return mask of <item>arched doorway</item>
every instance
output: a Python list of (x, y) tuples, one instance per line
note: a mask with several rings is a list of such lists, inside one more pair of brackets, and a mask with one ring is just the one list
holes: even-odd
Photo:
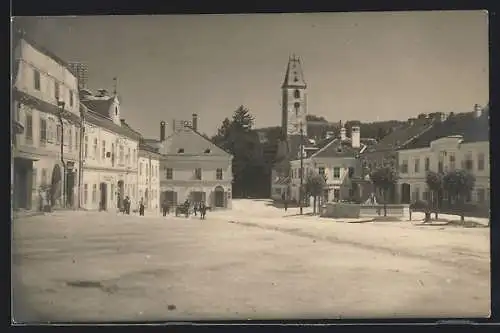
[(162, 202), (161, 200), (162, 204), (165, 199), (170, 207), (178, 205), (177, 204), (177, 192), (173, 191), (164, 191), (162, 194)]
[(61, 184), (62, 178), (61, 169), (59, 165), (55, 163), (52, 173), (51, 179), (50, 198), (51, 201), (50, 204), (52, 207), (55, 205), (57, 198), (58, 200), (61, 196)]
[(221, 186), (217, 186), (215, 189), (215, 199), (214, 206), (220, 208), (225, 207), (224, 192), (224, 188)]
[(409, 204), (411, 200), (410, 184), (406, 183), (402, 183), (404, 184), (401, 184), (401, 203), (405, 204)]
[(101, 182), (103, 183), (100, 183), (100, 201), (99, 210), (107, 210), (107, 185), (105, 182)]

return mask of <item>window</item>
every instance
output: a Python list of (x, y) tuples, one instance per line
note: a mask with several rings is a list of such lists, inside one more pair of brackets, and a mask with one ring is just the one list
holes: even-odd
[(333, 170), (333, 178), (337, 178), (336, 179), (340, 178), (340, 167), (334, 167)]
[(41, 178), (41, 185), (46, 185), (47, 183), (47, 169), (43, 168), (42, 167)]
[(477, 202), (481, 203), (485, 201), (485, 189), (481, 188), (478, 188), (476, 192), (477, 196)]
[(41, 79), (39, 70), (33, 69), (34, 75), (34, 88), (39, 91), (40, 91), (41, 84), (40, 83)]
[(93, 143), (93, 155), (95, 159), (98, 159), (98, 139), (96, 138), (94, 138)]
[(323, 176), (324, 176), (325, 172), (325, 168), (323, 167), (319, 167), (318, 169), (318, 173)]
[(54, 87), (55, 99), (58, 100), (59, 100), (60, 96), (60, 86), (58, 82), (56, 80), (54, 83)]
[(112, 166), (116, 165), (115, 164), (115, 148), (114, 143), (112, 143), (111, 148), (111, 158)]
[(33, 138), (33, 118), (31, 113), (26, 113), (25, 135), (25, 139), (31, 141)]
[(455, 170), (456, 164), (456, 160), (455, 155), (454, 153), (450, 153), (449, 156), (449, 167), (450, 171), (451, 171)]
[(414, 173), (419, 173), (420, 162), (420, 158), (419, 160), (418, 158), (414, 160)]
[(196, 168), (195, 171), (195, 179), (197, 180), (201, 180), (202, 178), (202, 172), (201, 168)]
[(478, 160), (477, 167), (479, 171), (483, 171), (485, 167), (485, 154), (483, 153), (479, 153), (478, 156)]
[(416, 188), (415, 189), (414, 196), (414, 200), (416, 201), (420, 201), (420, 191), (418, 187)]
[(444, 153), (441, 152), (439, 156), (438, 165), (438, 172), (441, 173), (444, 171)]
[(73, 146), (73, 132), (71, 127), (69, 128), (68, 129), (68, 150), (71, 151)]
[(294, 92), (294, 98), (300, 98), (300, 92), (297, 88)]
[(121, 145), (119, 147), (119, 160), (120, 164), (123, 164), (124, 162), (124, 147), (125, 146)]
[(132, 149), (128, 148), (126, 157), (127, 163), (127, 164), (131, 164), (131, 150)]
[(430, 170), (430, 161), (429, 157), (426, 157), (425, 159), (425, 163), (424, 167), (426, 172)]
[(101, 154), (103, 161), (106, 157), (106, 141), (103, 140), (102, 143), (101, 147), (102, 151), (102, 154)]
[(429, 193), (428, 191), (424, 191), (422, 194), (422, 197), (424, 201), (429, 201)]
[(69, 93), (69, 102), (70, 106), (73, 106), (74, 101), (73, 98), (74, 100), (74, 95), (72, 94), (74, 94), (72, 90), (70, 90)]
[(402, 162), (401, 169), (401, 173), (405, 174), (408, 173), (408, 160), (403, 160)]
[(216, 179), (218, 180), (222, 180), (223, 178), (223, 172), (221, 168), (217, 168), (216, 171)]
[(351, 178), (354, 176), (355, 169), (353, 168), (355, 167), (349, 167), (348, 170), (348, 177)]
[(97, 201), (97, 185), (95, 184), (93, 184), (92, 189), (92, 202), (94, 205)]
[(135, 164), (137, 162), (136, 155), (136, 149), (133, 149), (133, 163)]
[(83, 202), (84, 205), (86, 205), (88, 200), (88, 184), (84, 184)]
[(139, 175), (142, 176), (143, 172), (143, 164), (144, 163), (140, 162), (139, 167)]
[(171, 168), (167, 168), (166, 171), (166, 179), (170, 179), (169, 180), (173, 179), (173, 169)]
[(84, 140), (84, 157), (86, 158), (88, 155), (88, 148), (89, 142), (88, 142), (89, 140), (87, 135), (85, 135)]
[(465, 160), (465, 164), (464, 166), (466, 170), (471, 171), (472, 171), (473, 167), (472, 152), (471, 154), (470, 152), (466, 154)]
[(333, 192), (333, 197), (335, 198), (332, 198), (336, 201), (340, 200), (340, 190), (338, 189), (334, 189)]
[(42, 145), (46, 145), (45, 144), (47, 141), (47, 123), (46, 119), (40, 119), (40, 141)]
[(56, 127), (56, 143), (59, 144), (60, 144), (61, 140), (61, 127), (62, 126), (58, 125)]

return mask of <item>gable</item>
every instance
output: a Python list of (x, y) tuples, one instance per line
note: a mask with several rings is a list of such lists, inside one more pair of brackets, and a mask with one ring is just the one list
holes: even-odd
[(211, 156), (230, 157), (231, 155), (200, 134), (189, 127), (185, 127), (181, 130), (176, 132), (166, 139), (166, 143), (165, 147), (161, 152), (166, 155), (187, 156)]

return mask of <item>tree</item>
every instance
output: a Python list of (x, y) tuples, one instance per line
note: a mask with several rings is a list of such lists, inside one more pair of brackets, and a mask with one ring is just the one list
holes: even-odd
[(387, 211), (386, 207), (387, 199), (387, 193), (393, 188), (396, 183), (398, 179), (397, 172), (393, 167), (388, 166), (384, 166), (373, 170), (370, 174), (370, 178), (375, 188), (381, 191), (383, 196), (384, 216), (387, 216)]
[(306, 178), (306, 181), (304, 185), (304, 192), (307, 198), (313, 195), (314, 201), (313, 210), (313, 214), (316, 214), (316, 208), (317, 198), (322, 195), (324, 189), (326, 185), (326, 182), (324, 176), (310, 171)]
[(426, 176), (426, 182), (429, 189), (431, 193), (433, 206), (436, 220), (438, 219), (438, 211), (440, 206), (441, 206), (443, 186), (443, 174), (431, 171), (429, 171)]
[(474, 175), (469, 172), (465, 170), (454, 170), (446, 173), (443, 178), (443, 188), (448, 194), (451, 200), (456, 203), (460, 206), (460, 211), (461, 221), (464, 222), (464, 208), (465, 198), (469, 196), (471, 192), (474, 187), (476, 179)]

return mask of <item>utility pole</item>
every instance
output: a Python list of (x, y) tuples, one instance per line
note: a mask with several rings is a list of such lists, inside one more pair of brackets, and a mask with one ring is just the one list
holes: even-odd
[(303, 189), (303, 178), (304, 174), (303, 167), (303, 132), (302, 121), (300, 124), (300, 180), (299, 195), (299, 199), (300, 215), (304, 214), (303, 213), (303, 193), (302, 195)]
[(64, 159), (64, 125), (63, 120), (62, 118), (64, 113), (65, 103), (64, 101), (59, 101), (58, 99), (58, 103), (59, 111), (58, 116), (61, 127), (60, 153), (61, 157), (60, 155), (61, 163), (63, 168), (62, 183), (62, 205), (64, 209), (66, 206), (66, 178), (67, 174), (66, 165)]

